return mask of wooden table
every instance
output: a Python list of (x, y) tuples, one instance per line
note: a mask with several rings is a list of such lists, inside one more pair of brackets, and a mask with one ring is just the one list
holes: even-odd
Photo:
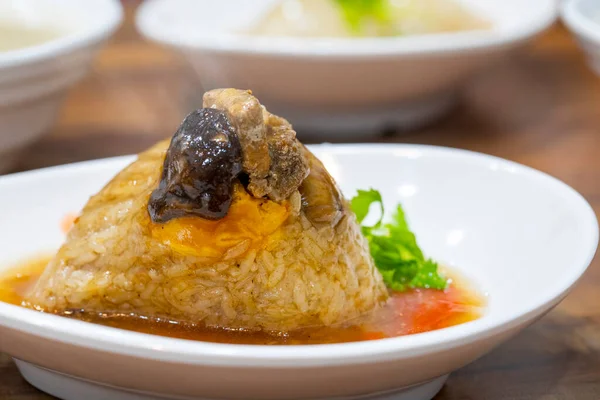
[[(564, 28), (557, 26), (516, 55), (470, 83), (458, 108), (449, 116), (435, 125), (419, 131), (383, 137), (380, 141), (435, 144), (479, 151), (507, 158), (547, 172), (570, 184), (590, 201), (596, 211), (600, 209), (600, 80), (586, 66), (582, 54)], [(180, 60), (166, 51), (141, 41), (131, 22), (131, 9), (134, 2), (129, 2), (128, 20), (97, 61), (92, 74), (71, 92), (58, 122), (51, 134), (30, 149), (18, 169), (28, 169), (94, 158), (138, 152), (161, 138), (169, 136), (198, 98), (199, 88), (188, 83), (195, 78)], [(600, 261), (596, 260), (579, 286), (559, 307), (520, 335), (480, 360), (454, 374), (436, 400), (564, 400), (600, 400)], [(25, 383), (8, 357), (0, 355), (0, 400), (50, 399)]]

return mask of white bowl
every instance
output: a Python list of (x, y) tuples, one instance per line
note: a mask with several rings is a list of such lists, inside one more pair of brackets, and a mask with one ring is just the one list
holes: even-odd
[(0, 0), (0, 23), (38, 27), (59, 31), (64, 33), (51, 41), (30, 47), (0, 53), (0, 172), (6, 171), (16, 160), (21, 150), (48, 130), (54, 123), (67, 89), (79, 80), (89, 71), (93, 58), (101, 46), (116, 29), (122, 18), (122, 7), (117, 0), (28, 0)]
[[(498, 158), (460, 150), (410, 145), (326, 145), (311, 147), (337, 179), (347, 197), (353, 195), (356, 189), (373, 187), (381, 190), (388, 210), (401, 201), (426, 253), (452, 266), (473, 281), (478, 289), (488, 294), (489, 304), (484, 316), (472, 322), (432, 332), (365, 342), (327, 345), (277, 346), (233, 345), (191, 341), (137, 333), (64, 318), (0, 303), (0, 349), (19, 360), (17, 365), (27, 380), (39, 388), (67, 400), (190, 398), (249, 399), (364, 398), (378, 392), (379, 399), (428, 400), (440, 389), (449, 373), (477, 359), (549, 311), (567, 294), (592, 261), (598, 241), (598, 224), (590, 205), (570, 187), (538, 171)], [(40, 250), (55, 249), (64, 238), (58, 226), (65, 214), (78, 211), (88, 198), (134, 158), (122, 157), (33, 171), (0, 178), (0, 265), (4, 269)]]
[(147, 0), (139, 8), (136, 20), (139, 31), (148, 38), (177, 50), (185, 56), (198, 73), (204, 90), (220, 87), (239, 87), (252, 89), (265, 105), (276, 114), (286, 116), (304, 137), (309, 134), (338, 139), (375, 134), (383, 128), (391, 127), (410, 128), (427, 122), (444, 113), (453, 103), (459, 90), (466, 80), (545, 29), (556, 19), (556, 0), (461, 0), (472, 10), (492, 20), (495, 29), (485, 32), (471, 32), (387, 38), (336, 39), (280, 38), (265, 38), (236, 35), (234, 31), (250, 24), (275, 0), (226, 0), (217, 2), (209, 0)]
[(580, 45), (587, 55), (590, 67), (600, 76), (600, 3), (596, 0), (566, 0), (562, 2), (561, 11), (561, 19), (566, 25), (575, 35)]

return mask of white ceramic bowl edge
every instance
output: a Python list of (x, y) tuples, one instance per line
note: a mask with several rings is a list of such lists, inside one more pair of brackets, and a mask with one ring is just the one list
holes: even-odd
[[(62, 0), (58, 2), (49, 0), (18, 0), (18, 6), (11, 10), (28, 10), (24, 15), (36, 16), (50, 24), (59, 24), (63, 17), (67, 26), (59, 26), (66, 31), (63, 35), (49, 42), (34, 46), (0, 53), (0, 172), (3, 172), (13, 164), (19, 156), (19, 151), (50, 129), (56, 119), (67, 90), (90, 71), (92, 61), (101, 47), (117, 28), (122, 20), (122, 8), (118, 0), (87, 0), (83, 2), (75, 0)], [(0, 0), (0, 10), (10, 9), (16, 0)], [(51, 18), (56, 18), (51, 21), (45, 21)]]
[(561, 16), (563, 21), (566, 25), (575, 35), (581, 47), (586, 52), (590, 67), (600, 76), (600, 6), (597, 1), (581, 0), (564, 0), (561, 5)]

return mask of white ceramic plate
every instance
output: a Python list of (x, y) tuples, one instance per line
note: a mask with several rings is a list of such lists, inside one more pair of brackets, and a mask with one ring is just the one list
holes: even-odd
[[(43, 390), (68, 400), (175, 398), (232, 399), (270, 399), (359, 398), (379, 393), (379, 399), (430, 400), (439, 389), (449, 373), (475, 360), (535, 321), (558, 303), (582, 275), (594, 255), (598, 241), (598, 225), (593, 211), (582, 197), (566, 185), (542, 173), (502, 159), (459, 150), (413, 145), (326, 145), (313, 147), (349, 197), (358, 188), (376, 188), (381, 190), (389, 208), (401, 201), (427, 255), (454, 266), (488, 296), (489, 305), (483, 318), (465, 324), (433, 332), (360, 343), (280, 347), (216, 344), (152, 336), (81, 322), (0, 303), (0, 350), (14, 356), (24, 377)], [(133, 158), (125, 157), (57, 167), (0, 178), (0, 264), (3, 269), (41, 250), (55, 249), (64, 240), (58, 225), (65, 214), (75, 211)]]
[(424, 123), (447, 111), (453, 103), (457, 93), (466, 80), (545, 29), (556, 19), (556, 0), (461, 0), (467, 8), (493, 21), (494, 29), (486, 31), (384, 38), (330, 39), (251, 37), (233, 33), (251, 24), (277, 0), (147, 0), (140, 7), (136, 20), (137, 27), (145, 37), (181, 52), (196, 70), (204, 88), (199, 93), (218, 87), (236, 87), (252, 89), (265, 105), (276, 114), (286, 116), (303, 136), (310, 133), (316, 137), (343, 140), (353, 136), (373, 134), (386, 127), (410, 128)]
[(566, 0), (562, 2), (561, 13), (561, 17), (566, 25), (575, 35), (581, 47), (586, 53), (591, 68), (600, 76), (600, 2), (593, 0)]

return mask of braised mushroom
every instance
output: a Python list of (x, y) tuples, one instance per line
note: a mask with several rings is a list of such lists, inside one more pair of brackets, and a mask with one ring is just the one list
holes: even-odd
[(148, 206), (152, 221), (161, 223), (183, 216), (197, 216), (212, 220), (223, 218), (231, 205), (234, 180), (242, 169), (242, 157), (241, 146), (234, 128), (225, 112), (220, 110), (204, 108), (193, 112), (187, 116), (171, 140), (164, 162), (162, 176), (158, 188), (152, 192)]

